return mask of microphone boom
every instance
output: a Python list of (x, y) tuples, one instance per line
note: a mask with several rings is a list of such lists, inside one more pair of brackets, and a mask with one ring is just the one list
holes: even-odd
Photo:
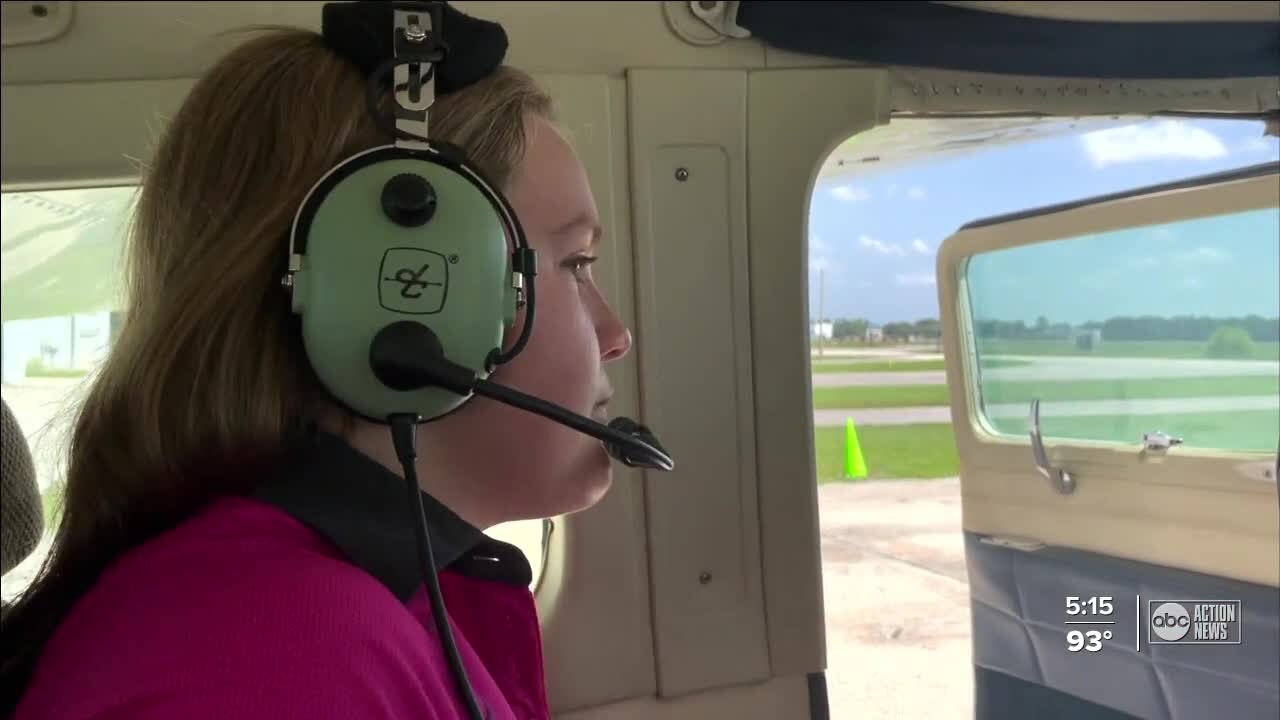
[(517, 408), (540, 415), (600, 440), (610, 456), (629, 466), (666, 471), (674, 470), (674, 462), (649, 429), (629, 418), (619, 417), (605, 425), (556, 405), (505, 386), (485, 380), (475, 379), (472, 389), (475, 393)]

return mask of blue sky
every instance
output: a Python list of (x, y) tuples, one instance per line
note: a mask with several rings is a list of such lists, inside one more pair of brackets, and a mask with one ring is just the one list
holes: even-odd
[[(1120, 127), (974, 151), (970, 154), (893, 170), (821, 180), (816, 186), (810, 213), (810, 314), (818, 317), (818, 268), (825, 269), (825, 315), (830, 318), (863, 317), (879, 324), (938, 316), (935, 259), (939, 244), (964, 224), (980, 218), (1280, 159), (1280, 139), (1262, 136), (1261, 122), (1162, 118)], [(1033, 298), (1014, 313), (998, 312), (1000, 319), (1034, 319), (1042, 313), (1055, 321), (1079, 322), (1109, 317), (1111, 307), (1165, 314), (1217, 312), (1276, 314), (1277, 292), (1258, 293), (1258, 287), (1276, 287), (1278, 280), (1280, 217), (1272, 211), (1254, 217), (1210, 219), (1205, 227), (1146, 228), (1148, 246), (1160, 250), (1138, 257), (1121, 250), (1115, 236), (989, 257), (984, 270), (1001, 281), (983, 284), (986, 308), (1009, 308), (1018, 302), (1000, 302), (1000, 297)], [(1131, 287), (1135, 272), (1159, 270), (1167, 291), (1146, 298)], [(1045, 274), (1051, 270), (1078, 278), (1068, 290), (1027, 293), (1025, 287), (1052, 288)], [(1203, 241), (1206, 232), (1233, 240), (1210, 248)], [(1229, 289), (1253, 286), (1247, 301)], [(972, 280), (984, 268), (973, 268)]]

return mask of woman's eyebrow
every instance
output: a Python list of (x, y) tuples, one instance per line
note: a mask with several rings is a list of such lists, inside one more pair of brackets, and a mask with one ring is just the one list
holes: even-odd
[(603, 228), (597, 219), (589, 213), (583, 213), (574, 217), (554, 230), (552, 234), (562, 236), (585, 230), (590, 230), (592, 234), (591, 246), (598, 244), (603, 234)]

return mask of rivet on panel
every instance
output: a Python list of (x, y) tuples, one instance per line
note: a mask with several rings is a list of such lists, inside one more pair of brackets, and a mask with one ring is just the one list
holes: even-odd
[(700, 584), (706, 585), (711, 581), (712, 577), (711, 573), (707, 571), (702, 571), (699, 576), (699, 580)]
[(675, 177), (678, 181), (683, 182), (687, 180), (689, 176), (689, 172), (686, 168), (680, 167), (675, 172)]

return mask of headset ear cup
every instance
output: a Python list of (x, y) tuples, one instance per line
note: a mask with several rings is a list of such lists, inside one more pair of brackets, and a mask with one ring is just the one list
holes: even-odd
[[(293, 308), (302, 318), (303, 343), (309, 362), (330, 395), (362, 417), (381, 422), (397, 414), (412, 414), (429, 421), (452, 413), (471, 397), (442, 386), (394, 387), (378, 376), (370, 362), (370, 344), (381, 329), (403, 320), (419, 323), (439, 340), (446, 361), (482, 377), (490, 373), (515, 317), (516, 300), (506, 218), (486, 185), (450, 157), (430, 152), (386, 146), (357, 154), (333, 169), (314, 187), (297, 214), (293, 238), (299, 256), (293, 276)], [(420, 186), (433, 190), (423, 203), (414, 188)]]

